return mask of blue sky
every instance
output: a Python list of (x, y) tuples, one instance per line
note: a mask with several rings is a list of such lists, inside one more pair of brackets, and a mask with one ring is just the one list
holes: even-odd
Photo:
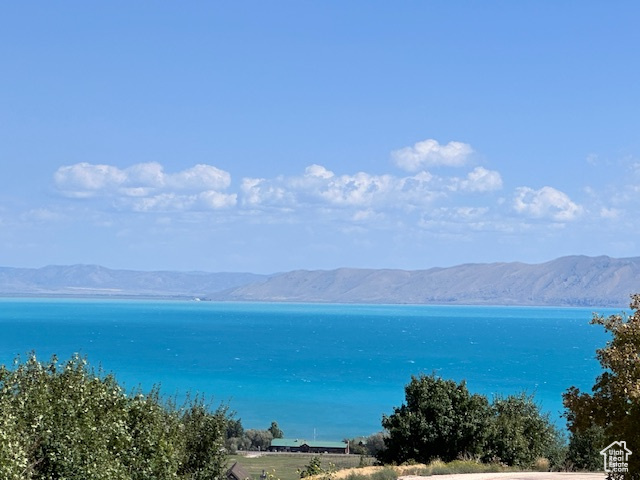
[(519, 261), (536, 264), (569, 254), (637, 256), (640, 225), (640, 61), (640, 6), (635, 2), (543, 1), (353, 1), (103, 2), (0, 2), (0, 265), (34, 267), (52, 264), (97, 263), (111, 268), (273, 272), (300, 269), (351, 267), (418, 269), (472, 262)]

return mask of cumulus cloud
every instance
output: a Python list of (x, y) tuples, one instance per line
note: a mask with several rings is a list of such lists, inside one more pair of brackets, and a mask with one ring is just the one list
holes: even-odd
[[(357, 209), (361, 212), (396, 210), (410, 210), (414, 208), (423, 208), (438, 199), (461, 193), (486, 193), (502, 188), (502, 179), (498, 172), (479, 167), (475, 168), (464, 178), (437, 176), (425, 171), (402, 177), (387, 174), (377, 175), (364, 172), (339, 175), (320, 165), (315, 164), (306, 168), (302, 175), (288, 177), (264, 178), (244, 178), (242, 184), (242, 204), (257, 207), (296, 208), (313, 205), (320, 207), (334, 209)], [(357, 214), (358, 219), (364, 218), (362, 214)], [(367, 213), (368, 218), (375, 217)]]
[(474, 152), (471, 146), (463, 142), (452, 141), (445, 145), (442, 145), (437, 141), (433, 139), (428, 139), (423, 141), (418, 142), (411, 147), (406, 147), (392, 152), (391, 156), (396, 165), (406, 171), (414, 172), (431, 167), (438, 166), (449, 166), (458, 167), (466, 164), (469, 156)]
[(73, 165), (60, 167), (54, 174), (54, 180), (57, 187), (64, 193), (69, 196), (82, 198), (94, 196), (98, 192), (112, 190), (123, 184), (126, 180), (126, 174), (121, 170), (116, 167), (105, 165), (95, 165), (83, 162)]
[(54, 173), (54, 182), (61, 194), (74, 198), (86, 198), (109, 197), (116, 199), (116, 203), (123, 207), (129, 206), (135, 211), (168, 210), (182, 210), (193, 208), (217, 209), (231, 206), (236, 203), (236, 195), (222, 192), (231, 185), (231, 177), (229, 173), (211, 165), (201, 164), (176, 173), (166, 173), (162, 165), (155, 162), (137, 164), (124, 169), (109, 165), (82, 163), (61, 167)]
[(513, 207), (518, 212), (534, 218), (549, 218), (555, 221), (570, 221), (575, 219), (582, 213), (583, 209), (581, 206), (575, 203), (563, 192), (549, 186), (545, 186), (538, 190), (535, 190), (528, 187), (517, 187)]
[(477, 167), (469, 173), (465, 179), (454, 179), (452, 182), (452, 189), (470, 192), (489, 192), (499, 190), (502, 188), (502, 179), (500, 173), (496, 171), (489, 170), (483, 167)]

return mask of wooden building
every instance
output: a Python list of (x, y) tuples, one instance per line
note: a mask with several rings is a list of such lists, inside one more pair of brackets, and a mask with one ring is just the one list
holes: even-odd
[(246, 480), (251, 478), (247, 471), (236, 461), (232, 466), (227, 472), (226, 476), (227, 480)]
[(309, 441), (302, 439), (273, 439), (269, 450), (273, 452), (286, 452), (317, 453), (349, 454), (349, 448), (348, 443), (344, 442), (313, 441)]

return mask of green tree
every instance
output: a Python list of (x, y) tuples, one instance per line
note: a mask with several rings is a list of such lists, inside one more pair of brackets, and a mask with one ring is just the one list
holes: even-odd
[(488, 400), (483, 396), (469, 393), (464, 380), (459, 384), (451, 380), (444, 380), (433, 374), (413, 377), (405, 389), (405, 404), (394, 409), (394, 413), (389, 416), (383, 415), (382, 426), (386, 430), (385, 449), (380, 454), (380, 460), (389, 463), (402, 463), (410, 460), (427, 463), (436, 458), (446, 461), (451, 461), (461, 455), (478, 456), (483, 453), (491, 415)]
[(226, 426), (226, 410), (207, 411), (200, 402), (180, 411), (162, 401), (157, 388), (146, 394), (126, 395), (113, 377), (89, 368), (85, 359), (76, 355), (63, 364), (54, 357), (47, 363), (40, 363), (32, 353), (24, 363), (17, 359), (12, 370), (0, 365), (0, 479), (47, 480), (56, 479), (79, 480), (133, 480), (218, 478), (223, 471), (226, 458), (222, 446)]
[(322, 460), (320, 456), (313, 456), (308, 465), (306, 465), (304, 469), (298, 469), (297, 471), (301, 478), (312, 477), (319, 477), (325, 480), (331, 480), (335, 472), (335, 466), (333, 463), (329, 462), (326, 468), (322, 466)]
[(270, 446), (273, 438), (271, 432), (267, 430), (250, 429), (245, 431), (244, 438), (244, 445), (246, 449), (251, 450), (260, 450), (262, 451), (267, 450)]
[(558, 443), (559, 433), (549, 419), (548, 414), (542, 414), (532, 395), (521, 394), (495, 398), (491, 405), (492, 417), (485, 453), (485, 460), (498, 460), (509, 465), (528, 467), (538, 458), (550, 458)]
[(180, 472), (192, 480), (219, 478), (224, 471), (226, 458), (221, 454), (224, 450), (225, 435), (227, 428), (227, 409), (223, 406), (212, 412), (202, 399), (197, 399), (186, 408), (182, 418), (182, 423), (184, 427), (183, 434), (185, 445), (185, 456), (180, 467)]
[(371, 456), (378, 457), (385, 448), (385, 435), (381, 432), (377, 432), (367, 437), (365, 441), (366, 453)]
[(603, 428), (596, 425), (590, 427), (574, 431), (571, 435), (569, 442), (566, 458), (568, 467), (572, 469), (595, 471), (602, 470), (603, 466), (603, 459), (600, 453), (604, 446), (609, 445), (606, 442)]
[(268, 430), (271, 434), (273, 439), (274, 438), (281, 438), (285, 437), (283, 432), (279, 427), (277, 422), (275, 421), (274, 420)]
[(230, 453), (235, 454), (238, 449), (243, 447), (244, 429), (242, 423), (240, 419), (228, 418), (227, 420), (226, 439), (225, 443), (226, 447)]
[[(631, 315), (624, 313), (604, 317), (596, 314), (590, 323), (600, 325), (613, 337), (604, 347), (596, 351), (596, 356), (604, 371), (596, 380), (590, 395), (573, 386), (562, 396), (569, 429), (573, 436), (582, 436), (573, 441), (574, 447), (571, 451), (575, 458), (584, 458), (584, 466), (596, 464), (593, 447), (602, 449), (614, 441), (626, 441), (627, 447), (634, 453), (629, 458), (629, 478), (640, 478), (640, 294), (633, 294), (630, 300)], [(603, 437), (598, 439), (600, 446), (593, 445), (592, 441), (600, 428)], [(577, 447), (582, 445), (582, 451)]]

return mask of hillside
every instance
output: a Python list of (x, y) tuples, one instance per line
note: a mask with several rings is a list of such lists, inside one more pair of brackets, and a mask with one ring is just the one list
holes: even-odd
[(265, 280), (268, 276), (245, 273), (172, 272), (168, 271), (147, 272), (128, 270), (114, 270), (95, 265), (74, 265), (70, 266), (48, 266), (36, 269), (22, 268), (0, 268), (0, 295), (19, 295), (122, 296), (199, 297), (256, 281)]
[(569, 256), (540, 264), (508, 263), (472, 264), (424, 270), (362, 269), (344, 268), (333, 270), (300, 270), (272, 275), (260, 275), (248, 273), (224, 273), (115, 270), (93, 265), (49, 266), (37, 269), (15, 268), (0, 268), (0, 295), (133, 296), (193, 298), (197, 297), (220, 301), (311, 302), (339, 303), (544, 305), (565, 306), (602, 306), (627, 307), (630, 293), (640, 292), (640, 257), (617, 259), (606, 257)]
[(340, 269), (328, 271), (296, 271), (275, 275), (263, 282), (237, 287), (211, 297), (215, 299), (245, 301), (320, 302), (345, 303), (477, 304), (581, 306), (628, 306), (629, 294), (640, 291), (640, 258), (615, 259), (607, 257), (570, 256), (535, 265), (518, 263), (467, 264), (453, 267), (411, 271), (395, 270)]

